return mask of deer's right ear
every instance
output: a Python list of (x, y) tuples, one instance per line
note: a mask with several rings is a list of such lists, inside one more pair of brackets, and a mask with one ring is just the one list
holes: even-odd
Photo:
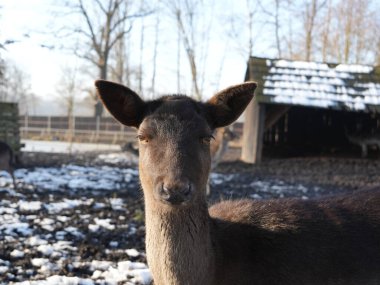
[(96, 80), (95, 83), (99, 96), (103, 104), (108, 110), (115, 118), (117, 120), (124, 125), (138, 128), (142, 121), (144, 117), (145, 109), (145, 103), (135, 92), (128, 88), (120, 84), (108, 81), (102, 80)]
[(215, 94), (212, 98), (207, 101), (207, 119), (212, 128), (217, 128), (226, 126), (237, 120), (254, 96), (254, 92), (257, 86), (256, 82), (246, 82), (241, 84), (229, 87)]

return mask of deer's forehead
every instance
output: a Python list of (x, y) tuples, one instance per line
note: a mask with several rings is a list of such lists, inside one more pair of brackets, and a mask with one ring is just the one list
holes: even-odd
[(194, 133), (205, 133), (212, 132), (203, 115), (201, 107), (195, 102), (188, 100), (174, 100), (165, 102), (153, 112), (145, 118), (139, 129), (142, 131), (148, 131), (163, 135), (184, 135)]

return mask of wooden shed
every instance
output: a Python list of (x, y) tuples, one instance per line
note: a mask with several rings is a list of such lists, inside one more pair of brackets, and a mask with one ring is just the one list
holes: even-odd
[(18, 103), (0, 102), (0, 140), (8, 143), (16, 153), (20, 150), (21, 146), (20, 139), (19, 124)]
[(332, 148), (344, 145), (349, 145), (349, 134), (375, 135), (380, 133), (380, 67), (361, 65), (335, 64), (251, 57), (249, 61), (245, 79), (256, 81), (258, 85), (255, 98), (246, 109), (242, 146), (242, 160), (251, 163), (258, 163), (262, 158), (263, 145), (290, 145), (301, 148), (309, 146), (311, 148)]

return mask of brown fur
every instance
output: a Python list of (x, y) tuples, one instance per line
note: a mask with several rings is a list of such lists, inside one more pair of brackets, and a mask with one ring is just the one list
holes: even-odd
[(0, 141), (0, 170), (2, 170), (6, 171), (11, 175), (13, 183), (14, 189), (17, 189), (16, 181), (15, 180), (13, 163), (14, 161), (14, 156), (13, 152), (11, 148), (7, 143)]
[(114, 116), (126, 125), (138, 127), (139, 148), (140, 152), (139, 161), (140, 178), (144, 194), (146, 218), (146, 242), (148, 263), (156, 285), (192, 285), (263, 284), (267, 285), (282, 284), (380, 284), (380, 190), (364, 191), (353, 195), (339, 196), (309, 201), (290, 199), (261, 201), (247, 200), (221, 202), (207, 210), (205, 192), (211, 164), (209, 144), (212, 132), (216, 128), (226, 126), (238, 118), (252, 98), (256, 84), (248, 83), (224, 89), (204, 104), (183, 96), (164, 97), (156, 101), (144, 102), (130, 89), (112, 82), (97, 81), (96, 86), (105, 105)]

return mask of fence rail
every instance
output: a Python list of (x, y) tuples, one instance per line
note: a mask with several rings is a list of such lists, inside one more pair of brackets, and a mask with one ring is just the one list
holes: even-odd
[(110, 117), (99, 118), (91, 117), (70, 117), (72, 118), (61, 116), (20, 116), (19, 118), (21, 138), (26, 139), (56, 140), (82, 142), (105, 143), (121, 144), (133, 140), (136, 133), (134, 129), (122, 125), (112, 118)]

